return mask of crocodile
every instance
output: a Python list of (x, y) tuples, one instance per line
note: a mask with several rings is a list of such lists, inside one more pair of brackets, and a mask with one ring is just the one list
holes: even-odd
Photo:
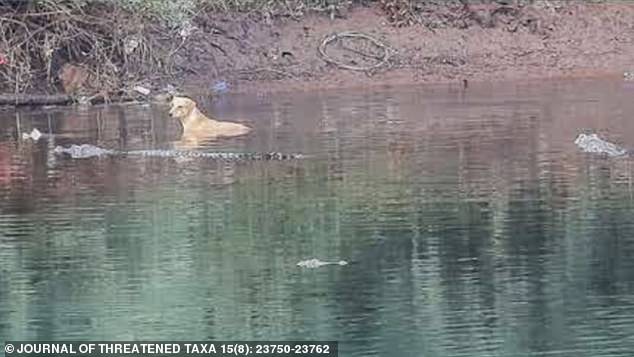
[(165, 149), (139, 150), (121, 150), (107, 149), (88, 144), (77, 145), (73, 144), (68, 147), (56, 146), (53, 152), (59, 155), (66, 155), (76, 159), (111, 156), (129, 156), (152, 157), (183, 158), (200, 158), (227, 161), (261, 160), (268, 161), (275, 161), (301, 159), (306, 157), (302, 154), (287, 154), (278, 152), (258, 153), (252, 153), (246, 152), (242, 153), (234, 152), (209, 152)]

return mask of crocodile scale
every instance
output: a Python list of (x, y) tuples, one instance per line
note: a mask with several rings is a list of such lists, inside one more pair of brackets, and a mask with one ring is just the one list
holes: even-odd
[(286, 154), (277, 152), (263, 153), (246, 153), (224, 152), (206, 152), (178, 150), (138, 150), (122, 151), (102, 148), (88, 144), (76, 145), (74, 144), (68, 147), (56, 146), (54, 150), (55, 154), (65, 154), (74, 159), (109, 156), (128, 156), (182, 158), (204, 158), (216, 160), (230, 161), (251, 160), (286, 160), (301, 159), (305, 156), (301, 154)]

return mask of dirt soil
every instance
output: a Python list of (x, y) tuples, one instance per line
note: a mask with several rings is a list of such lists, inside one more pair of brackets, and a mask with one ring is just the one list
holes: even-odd
[[(228, 84), (229, 92), (247, 92), (254, 93), (321, 89), (375, 85), (386, 85), (475, 81), (521, 80), (566, 77), (623, 76), (624, 72), (634, 68), (634, 2), (612, 2), (602, 3), (574, 2), (558, 7), (549, 2), (547, 6), (535, 6), (521, 16), (510, 17), (507, 22), (501, 14), (491, 26), (479, 20), (477, 25), (431, 27), (422, 24), (400, 27), (392, 26), (378, 5), (353, 7), (344, 15), (333, 18), (321, 14), (309, 15), (298, 20), (288, 18), (270, 19), (243, 15), (199, 21), (187, 54), (181, 62), (188, 72), (178, 84), (189, 92), (206, 93), (223, 80)], [(324, 60), (318, 49), (328, 35), (344, 31), (354, 31), (369, 35), (381, 42), (377, 46), (366, 39), (354, 38), (347, 43), (335, 40), (324, 47), (330, 56), (342, 64), (361, 66), (374, 64), (378, 67), (369, 71), (350, 70)], [(391, 50), (388, 58), (383, 57), (388, 46)]]

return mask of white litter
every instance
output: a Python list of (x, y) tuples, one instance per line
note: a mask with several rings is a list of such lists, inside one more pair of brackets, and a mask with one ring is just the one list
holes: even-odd
[(609, 156), (622, 156), (628, 153), (628, 151), (615, 144), (604, 140), (600, 138), (594, 133), (590, 134), (586, 134), (582, 133), (575, 139), (574, 143), (581, 149), (585, 152), (590, 153), (597, 153), (606, 154)]
[(31, 139), (35, 141), (37, 141), (41, 138), (43, 134), (38, 130), (37, 129), (33, 129), (30, 133), (22, 133), (22, 139), (25, 140)]
[(322, 266), (329, 265), (335, 265), (344, 266), (348, 264), (349, 263), (343, 260), (335, 262), (322, 261), (318, 259), (311, 259), (307, 260), (301, 261), (297, 263), (297, 266), (308, 268), (318, 268)]
[(139, 85), (135, 86), (132, 89), (137, 92), (147, 96), (148, 95), (150, 94), (151, 90), (142, 86), (137, 86)]

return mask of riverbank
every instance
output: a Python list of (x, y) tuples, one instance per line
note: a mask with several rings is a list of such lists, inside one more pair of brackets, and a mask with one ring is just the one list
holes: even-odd
[[(34, 94), (68, 92), (93, 96), (100, 92), (133, 93), (141, 98), (148, 94), (131, 89), (137, 86), (151, 90), (149, 95), (175, 89), (193, 95), (232, 92), (260, 93), (364, 86), (427, 83), (457, 83), (464, 85), (470, 81), (523, 80), (547, 78), (621, 76), (633, 67), (634, 49), (634, 4), (623, 2), (495, 1), (477, 5), (464, 5), (457, 1), (428, 1), (417, 7), (407, 7), (409, 1), (364, 1), (299, 13), (274, 14), (252, 11), (223, 12), (216, 9), (200, 9), (196, 16), (164, 31), (157, 27), (120, 28), (110, 34), (103, 28), (99, 38), (117, 48), (117, 56), (106, 57), (103, 63), (97, 62), (105, 52), (89, 48), (87, 55), (49, 46), (49, 61), (32, 61), (31, 83), (19, 82), (1, 87), (2, 92)], [(6, 78), (11, 78), (11, 70), (16, 68), (15, 58), (7, 58), (0, 68)], [(70, 71), (73, 76), (59, 78), (65, 64), (87, 70), (84, 76), (76, 74), (78, 70)], [(104, 9), (91, 8), (90, 16), (95, 16)], [(39, 38), (46, 28), (30, 38)]]
[[(634, 55), (634, 28), (631, 24), (634, 17), (634, 4), (581, 4), (569, 4), (565, 11), (542, 9), (538, 16), (541, 26), (538, 31), (515, 24), (490, 28), (471, 26), (464, 28), (449, 27), (432, 29), (419, 25), (398, 28), (386, 23), (381, 13), (371, 8), (360, 8), (351, 12), (348, 18), (331, 20), (320, 17), (310, 17), (299, 23), (286, 23), (279, 32), (281, 36), (276, 42), (281, 50), (295, 53), (295, 62), (283, 65), (262, 62), (261, 68), (274, 68), (285, 72), (262, 73), (257, 79), (233, 77), (237, 91), (248, 92), (318, 89), (385, 84), (393, 85), (423, 83), (454, 83), (461, 84), (465, 81), (533, 80), (549, 78), (602, 77), (611, 76), (623, 78), (623, 73), (632, 68)], [(351, 29), (369, 34), (381, 39), (396, 51), (391, 64), (370, 73), (341, 69), (323, 62), (316, 49), (322, 38), (333, 32), (347, 31)], [(197, 80), (192, 77), (191, 89), (203, 87), (210, 79)], [(304, 28), (312, 29), (307, 33), (303, 33)]]

